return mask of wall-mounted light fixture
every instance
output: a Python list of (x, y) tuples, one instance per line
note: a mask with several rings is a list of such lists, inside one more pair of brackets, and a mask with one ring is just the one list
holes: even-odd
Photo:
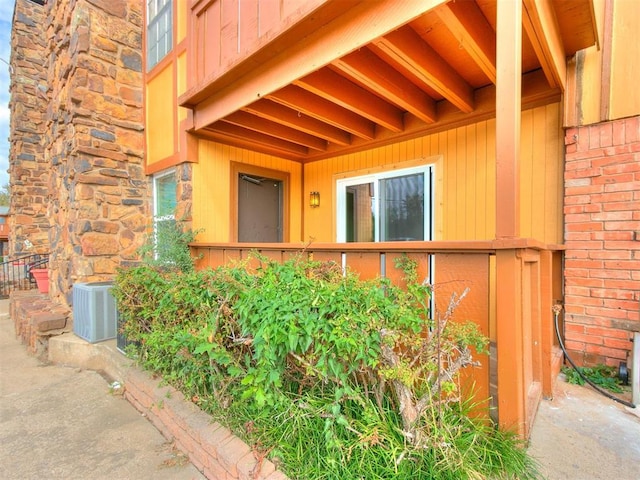
[(310, 207), (315, 208), (320, 206), (320, 193), (316, 191), (312, 191), (311, 193), (310, 191), (310, 198), (309, 203), (310, 201)]

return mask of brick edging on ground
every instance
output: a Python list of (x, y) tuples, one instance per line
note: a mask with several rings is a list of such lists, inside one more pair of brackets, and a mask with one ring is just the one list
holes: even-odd
[(284, 480), (288, 478), (281, 472), (276, 470), (273, 463), (265, 459), (259, 462), (250, 447), (237, 437), (228, 429), (215, 422), (180, 392), (170, 386), (157, 386), (158, 381), (150, 378), (148, 374), (133, 367), (128, 370), (124, 380), (124, 396), (132, 405), (146, 416), (166, 438), (172, 441), (206, 477), (211, 479), (244, 480)]
[(228, 429), (215, 422), (204, 412), (177, 390), (169, 385), (161, 385), (161, 380), (142, 370), (116, 350), (114, 340), (91, 344), (70, 333), (53, 337), (49, 341), (49, 360), (54, 363), (100, 371), (113, 381), (118, 381), (124, 389), (124, 397), (139, 411), (148, 418), (167, 440), (173, 442), (207, 478), (218, 480), (288, 480), (287, 476), (277, 470), (273, 463), (265, 459), (259, 461), (252, 449)]

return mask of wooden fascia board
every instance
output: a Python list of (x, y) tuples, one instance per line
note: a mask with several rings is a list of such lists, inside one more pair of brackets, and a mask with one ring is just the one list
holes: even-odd
[(232, 113), (314, 71), (390, 32), (449, 0), (385, 0), (373, 2), (362, 2), (331, 22), (321, 29), (296, 42), (280, 53), (224, 87), (217, 89), (214, 81), (211, 85), (211, 95), (193, 107), (195, 128), (200, 129)]
[(368, 85), (399, 106), (427, 123), (436, 121), (436, 102), (424, 92), (368, 49), (363, 48), (335, 61), (333, 66), (352, 78)]
[(492, 83), (496, 84), (496, 46), (495, 33), (475, 2), (450, 2), (436, 10), (437, 14), (457, 40), (459, 44), (471, 57)]
[(373, 43), (397, 63), (410, 71), (418, 78), (464, 112), (469, 113), (474, 110), (473, 97), (473, 88), (449, 65), (408, 25), (376, 40)]
[(553, 8), (549, 0), (523, 0), (523, 26), (534, 49), (550, 86), (559, 88), (564, 92), (566, 85), (566, 61), (563, 44)]

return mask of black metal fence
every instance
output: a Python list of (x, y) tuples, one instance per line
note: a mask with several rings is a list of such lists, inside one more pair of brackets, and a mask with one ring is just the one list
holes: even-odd
[(15, 290), (28, 290), (36, 288), (36, 282), (31, 270), (37, 268), (48, 268), (49, 260), (49, 254), (33, 254), (14, 258), (10, 260), (0, 263), (0, 298), (8, 298), (11, 292)]

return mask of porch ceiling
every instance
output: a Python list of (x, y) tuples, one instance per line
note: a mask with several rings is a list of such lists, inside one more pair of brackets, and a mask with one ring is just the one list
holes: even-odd
[[(496, 100), (496, 0), (459, 0), (441, 4), (396, 29), (377, 38), (284, 86), (203, 125), (197, 125), (192, 132), (201, 137), (301, 162), (313, 161), (399, 141), (494, 117)], [(566, 59), (580, 49), (593, 45), (597, 40), (592, 0), (523, 0), (522, 101), (523, 108), (557, 101), (564, 90)], [(182, 104), (193, 109), (195, 118), (212, 98), (203, 99), (203, 88), (181, 99)], [(234, 88), (227, 78), (223, 87)], [(257, 56), (248, 60), (254, 64), (261, 59)], [(216, 85), (213, 81), (206, 90), (213, 91)]]

